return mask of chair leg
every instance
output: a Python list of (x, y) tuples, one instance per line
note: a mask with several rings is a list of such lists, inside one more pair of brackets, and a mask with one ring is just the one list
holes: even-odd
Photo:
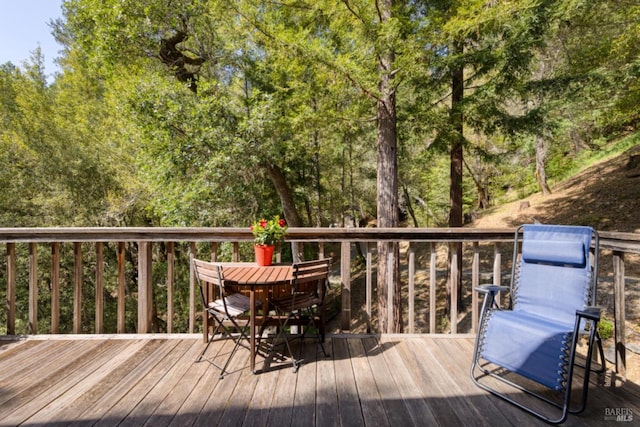
[[(244, 344), (242, 340), (250, 341), (246, 331), (248, 327), (248, 324), (240, 325), (232, 319), (233, 327), (239, 331), (240, 335), (234, 338), (230, 330), (222, 324), (221, 320), (217, 320), (217, 324), (206, 345), (196, 361), (197, 362), (204, 360), (208, 361), (209, 363), (221, 371), (219, 378), (223, 379), (231, 360), (240, 346), (249, 349), (249, 345)], [(234, 341), (234, 345), (230, 354), (227, 358), (224, 365), (221, 366), (211, 359), (204, 356), (206, 352), (218, 332), (230, 338)]]
[[(196, 360), (196, 362), (200, 362), (203, 359), (206, 352), (213, 340), (217, 333), (220, 332), (221, 324), (214, 319), (214, 322), (216, 322), (216, 326), (213, 331), (207, 342), (207, 344)], [(224, 328), (222, 328), (222, 332), (224, 335)]]

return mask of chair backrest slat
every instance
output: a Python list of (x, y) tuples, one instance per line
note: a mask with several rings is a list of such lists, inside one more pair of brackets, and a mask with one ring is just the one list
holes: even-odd
[(301, 290), (301, 285), (305, 292), (310, 292), (309, 286), (318, 284), (322, 280), (325, 284), (328, 279), (330, 264), (330, 258), (325, 258), (325, 259), (295, 263), (293, 266), (293, 287), (297, 290)]

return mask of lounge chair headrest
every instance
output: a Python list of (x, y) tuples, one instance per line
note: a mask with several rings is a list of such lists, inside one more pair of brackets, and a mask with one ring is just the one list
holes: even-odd
[(568, 265), (578, 267), (584, 267), (586, 264), (586, 252), (582, 241), (542, 240), (530, 240), (523, 240), (522, 255), (522, 259), (528, 263), (547, 263), (561, 265)]

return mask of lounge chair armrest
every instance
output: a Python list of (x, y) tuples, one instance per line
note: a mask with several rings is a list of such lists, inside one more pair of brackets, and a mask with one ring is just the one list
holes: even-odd
[(587, 307), (583, 310), (578, 310), (576, 311), (576, 315), (590, 320), (599, 321), (601, 316), (601, 309), (598, 307), (590, 306), (588, 307)]
[(506, 286), (502, 286), (490, 284), (483, 284), (475, 288), (475, 291), (486, 294), (496, 294), (503, 291), (508, 291), (510, 287)]

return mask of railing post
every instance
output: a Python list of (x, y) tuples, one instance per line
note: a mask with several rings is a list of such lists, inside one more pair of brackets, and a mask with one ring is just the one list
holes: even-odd
[(351, 258), (350, 255), (350, 242), (344, 240), (341, 244), (341, 305), (342, 309), (341, 316), (341, 330), (350, 330), (351, 322), (351, 288), (350, 265)]
[(55, 334), (59, 333), (60, 305), (60, 242), (53, 242), (51, 245), (51, 332)]
[(151, 318), (153, 293), (152, 284), (152, 243), (148, 241), (138, 242), (138, 328), (138, 333), (149, 333), (151, 330)]
[(29, 246), (29, 334), (38, 334), (38, 298), (37, 261), (37, 243), (30, 243)]
[(613, 252), (614, 294), (615, 339), (615, 361), (616, 373), (624, 379), (626, 379), (626, 340), (625, 321), (626, 317), (625, 308), (625, 276), (624, 253), (616, 251)]
[(6, 244), (7, 260), (6, 307), (7, 307), (7, 335), (15, 335), (15, 319), (16, 313), (15, 309), (16, 305), (16, 252), (15, 243), (10, 242)]

